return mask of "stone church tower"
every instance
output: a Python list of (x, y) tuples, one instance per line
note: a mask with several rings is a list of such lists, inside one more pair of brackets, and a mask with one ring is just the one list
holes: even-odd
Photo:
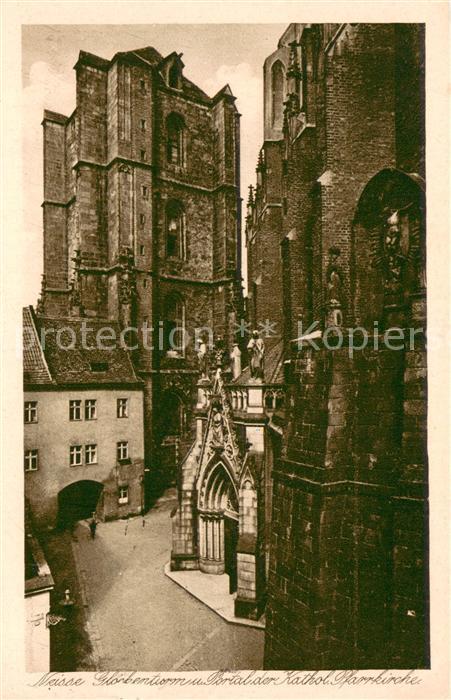
[(140, 332), (128, 331), (126, 337), (137, 370), (145, 385), (145, 443), (147, 467), (172, 470), (190, 437), (191, 409), (195, 402), (194, 388), (197, 377), (195, 330), (206, 326), (231, 345), (234, 321), (241, 311), (239, 157), (239, 116), (231, 90), (227, 85), (211, 98), (184, 76), (181, 56), (174, 52), (164, 58), (153, 48), (149, 47), (116, 55), (110, 61), (82, 51), (76, 64), (76, 109), (70, 117), (47, 111), (44, 115), (44, 274), (38, 314), (57, 317), (75, 316), (119, 321), (122, 327), (135, 326)]

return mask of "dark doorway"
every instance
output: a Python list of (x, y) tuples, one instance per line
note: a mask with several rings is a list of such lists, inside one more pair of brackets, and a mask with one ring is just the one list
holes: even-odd
[(224, 561), (225, 571), (229, 576), (229, 593), (235, 592), (237, 588), (237, 553), (236, 553), (238, 538), (238, 520), (225, 516), (224, 519)]
[(90, 518), (93, 512), (97, 512), (101, 502), (101, 496), (103, 489), (103, 485), (94, 481), (85, 480), (76, 482), (68, 486), (58, 493), (58, 528), (63, 529), (70, 527), (76, 522), (80, 520)]

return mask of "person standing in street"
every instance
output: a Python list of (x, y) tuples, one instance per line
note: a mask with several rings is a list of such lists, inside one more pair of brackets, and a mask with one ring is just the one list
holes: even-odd
[(97, 522), (95, 515), (95, 513), (93, 513), (91, 519), (89, 523), (89, 527), (91, 536), (91, 539), (94, 539), (96, 534)]

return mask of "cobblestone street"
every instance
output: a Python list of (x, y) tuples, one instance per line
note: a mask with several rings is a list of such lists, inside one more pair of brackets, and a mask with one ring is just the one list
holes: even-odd
[[(258, 669), (262, 667), (264, 630), (229, 624), (165, 576), (164, 567), (170, 557), (171, 527), (170, 513), (176, 503), (171, 493), (160, 499), (146, 517), (98, 524), (96, 539), (91, 541), (86, 521), (81, 521), (76, 527), (72, 544), (80, 586), (77, 598), (84, 608), (86, 630), (91, 644), (90, 661), (97, 670), (138, 670), (149, 671), (231, 669)], [(76, 667), (86, 666), (86, 659), (79, 659)]]

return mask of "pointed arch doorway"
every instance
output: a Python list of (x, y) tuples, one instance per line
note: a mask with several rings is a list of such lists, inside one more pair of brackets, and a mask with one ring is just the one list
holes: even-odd
[(199, 494), (199, 520), (198, 524), (199, 538), (199, 567), (202, 572), (213, 574), (222, 574), (227, 573), (229, 577), (229, 592), (233, 593), (237, 587), (237, 550), (239, 519), (237, 490), (234, 481), (228, 468), (222, 460), (218, 460), (206, 473)]

